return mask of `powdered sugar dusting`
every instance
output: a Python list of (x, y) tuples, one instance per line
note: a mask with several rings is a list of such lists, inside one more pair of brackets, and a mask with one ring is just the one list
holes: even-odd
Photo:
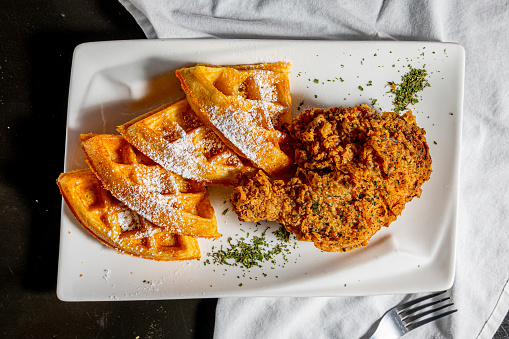
[[(166, 188), (167, 187), (167, 183), (162, 176), (154, 175), (150, 175), (153, 174), (149, 172), (145, 175), (141, 176), (142, 183), (145, 188), (150, 192), (158, 193), (162, 193)], [(170, 182), (170, 183), (173, 188), (176, 184)], [(177, 193), (178, 191), (178, 187), (176, 191)]]
[(248, 158), (258, 164), (261, 162), (260, 154), (264, 147), (266, 147), (265, 142), (264, 131), (257, 123), (251, 114), (235, 107), (231, 105), (225, 109), (210, 105), (205, 107), (210, 121), (214, 126)]
[[(160, 137), (157, 140), (158, 145), (140, 145), (146, 155), (155, 161), (167, 170), (181, 175), (185, 178), (203, 182), (210, 182), (215, 180), (220, 173), (224, 173), (219, 179), (228, 180), (228, 177), (234, 177), (244, 169), (242, 163), (236, 154), (232, 152), (227, 152), (228, 148), (214, 132), (209, 128), (205, 126), (201, 126), (193, 129), (187, 133), (178, 124), (174, 124), (174, 128), (179, 131), (178, 136), (170, 141), (161, 133)], [(221, 164), (216, 162), (213, 166), (209, 162), (209, 157), (220, 153), (225, 151), (228, 155)], [(221, 165), (221, 171), (217, 168)]]
[(165, 140), (160, 141), (167, 144), (162, 155), (154, 154), (154, 156), (163, 167), (174, 172), (178, 173), (187, 178), (199, 181), (205, 181), (210, 180), (209, 175), (215, 171), (207, 161), (205, 154), (212, 149), (225, 149), (226, 147), (221, 141), (210, 134), (208, 128), (203, 126), (193, 130), (187, 134), (183, 134), (179, 140), (169, 143)]
[(107, 283), (110, 277), (110, 273), (111, 273), (108, 269), (104, 269), (103, 274), (104, 272), (103, 277), (103, 278)]
[[(189, 225), (189, 218), (197, 217), (190, 215), (194, 208), (189, 204), (205, 202), (200, 200), (187, 199), (187, 192), (191, 190), (190, 194), (207, 194), (204, 188), (194, 192), (189, 183), (180, 176), (169, 172), (158, 165), (147, 165), (137, 162), (137, 157), (126, 157), (122, 159), (128, 163), (118, 163), (110, 155), (115, 153), (131, 154), (133, 146), (127, 143), (118, 141), (123, 140), (121, 136), (97, 136), (87, 140), (84, 149), (89, 160), (101, 180), (114, 196), (128, 207), (156, 225), (162, 227), (167, 231), (180, 234), (192, 234), (202, 226), (204, 231), (210, 229), (211, 234), (216, 235), (215, 221), (205, 217), (199, 222), (208, 225)], [(134, 227), (135, 218), (125, 212), (120, 215), (119, 226), (127, 230)], [(95, 154), (110, 154), (109, 158), (95, 156)], [(94, 152), (88, 149), (93, 148)], [(91, 158), (90, 154), (94, 154)]]
[(160, 232), (161, 231), (159, 228), (153, 227), (148, 227), (137, 233), (135, 234), (135, 238), (139, 239), (152, 237), (154, 235)]
[(141, 224), (137, 213), (129, 209), (125, 209), (117, 213), (117, 217), (118, 223), (123, 232), (131, 231), (137, 229), (141, 227)]
[(145, 187), (136, 185), (128, 188), (119, 187), (115, 190), (120, 200), (144, 217), (153, 222), (168, 228), (168, 230), (178, 233), (182, 232), (180, 225), (182, 225), (184, 221), (179, 210), (179, 200), (177, 195), (172, 194), (166, 195), (156, 192), (152, 192)]
[(173, 129), (169, 130), (165, 130), (162, 134), (163, 138), (168, 139), (173, 139), (176, 137), (184, 137), (186, 134), (185, 130), (179, 125), (177, 123), (171, 124), (172, 128)]
[[(215, 89), (223, 95), (212, 96), (202, 101), (198, 99), (204, 118), (217, 129), (218, 133), (224, 141), (231, 144), (239, 154), (249, 159), (257, 166), (271, 172), (275, 171), (288, 165), (291, 161), (281, 150), (278, 143), (280, 134), (274, 126), (279, 126), (279, 118), (285, 107), (277, 101), (279, 94), (277, 84), (280, 74), (276, 72), (267, 70), (240, 71), (247, 72), (247, 76), (232, 77), (229, 87), (243, 89), (243, 91), (231, 95), (229, 91), (222, 92), (219, 86)], [(237, 77), (242, 83), (235, 83)], [(211, 79), (208, 86), (213, 85)]]
[(278, 99), (276, 90), (276, 86), (270, 83), (269, 78), (270, 80), (270, 71), (257, 71), (252, 77), (257, 87), (260, 97), (262, 101), (274, 102)]

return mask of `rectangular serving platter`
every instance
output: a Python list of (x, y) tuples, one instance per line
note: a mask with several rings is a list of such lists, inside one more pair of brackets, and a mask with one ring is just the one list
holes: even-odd
[(209, 191), (222, 237), (217, 240), (199, 239), (203, 259), (186, 262), (157, 262), (120, 254), (100, 243), (79, 225), (64, 201), (62, 207), (57, 292), (59, 299), (67, 301), (119, 300), (138, 300), (243, 296), (342, 296), (423, 292), (447, 289), (453, 284), (455, 268), (458, 189), (465, 56), (463, 47), (457, 44), (432, 42), (354, 41), (171, 39), (98, 42), (79, 45), (74, 52), (70, 83), (64, 172), (87, 167), (78, 139), (80, 133), (116, 133), (117, 126), (183, 94), (174, 70), (199, 63), (225, 65), (286, 61), (291, 62), (290, 84), (292, 96), (292, 112), (295, 117), (304, 109), (314, 107), (351, 106), (357, 104), (368, 104), (380, 112), (393, 110), (393, 96), (389, 92), (389, 81), (397, 83), (410, 68), (426, 68), (430, 85), (419, 94), (420, 102), (409, 107), (416, 114), (418, 126), (425, 128), (433, 164), (431, 179), (424, 184), (422, 196), (409, 202), (402, 214), (394, 223), (378, 232), (365, 248), (345, 253), (326, 253), (315, 248), (312, 243), (291, 241), (285, 252), (258, 267), (247, 268), (214, 264), (210, 254), (228, 246), (228, 240), (251, 239), (264, 233), (270, 247), (279, 244), (273, 232), (281, 226), (275, 222), (241, 223), (227, 202), (232, 188), (210, 187)]

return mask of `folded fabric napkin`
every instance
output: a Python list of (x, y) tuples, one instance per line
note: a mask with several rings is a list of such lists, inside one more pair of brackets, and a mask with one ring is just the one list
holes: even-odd
[[(505, 0), (482, 1), (396, 0), (355, 1), (258, 0), (168, 1), (119, 0), (132, 14), (149, 38), (181, 38), (204, 37), (231, 38), (294, 38), (352, 40), (385, 39), (456, 42), (464, 46), (466, 51), (466, 69), (458, 228), (456, 278), (450, 293), (459, 311), (451, 316), (413, 331), (409, 338), (491, 338), (509, 309), (509, 289), (507, 285), (509, 274), (509, 229), (507, 225), (509, 213), (509, 69), (506, 63), (509, 47), (508, 33), (509, 3)], [(362, 338), (386, 310), (402, 301), (416, 296), (398, 295), (361, 297), (319, 298), (224, 298), (219, 300), (216, 313), (215, 338)]]

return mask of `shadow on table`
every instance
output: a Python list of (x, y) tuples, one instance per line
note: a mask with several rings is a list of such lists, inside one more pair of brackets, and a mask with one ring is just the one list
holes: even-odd
[[(61, 198), (56, 182), (58, 175), (63, 171), (66, 127), (67, 105), (72, 57), (75, 47), (82, 42), (100, 40), (105, 40), (105, 34), (100, 32), (90, 33), (68, 31), (39, 33), (29, 38), (27, 42), (30, 69), (29, 100), (29, 112), (24, 112), (11, 128), (20, 133), (16, 137), (16, 151), (9, 160), (4, 170), (6, 179), (16, 183), (24, 203), (32, 214), (26, 217), (30, 223), (29, 235), (25, 237), (24, 248), (17, 252), (24, 252), (27, 261), (24, 282), (24, 287), (33, 290), (40, 291), (55, 290), (58, 262)], [(18, 216), (13, 215), (11, 220), (4, 220), (14, 225)], [(14, 253), (16, 249), (12, 248), (10, 252)]]
[(196, 330), (195, 337), (196, 339), (209, 338), (213, 338), (214, 329), (215, 323), (215, 313), (218, 299), (203, 299), (199, 302), (198, 306), (195, 323), (196, 323)]

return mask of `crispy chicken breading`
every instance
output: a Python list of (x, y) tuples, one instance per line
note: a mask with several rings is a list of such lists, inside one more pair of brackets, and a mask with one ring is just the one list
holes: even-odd
[(389, 226), (402, 212), (407, 202), (421, 195), (421, 185), (428, 180), (432, 171), (429, 149), (425, 139), (425, 131), (417, 126), (411, 110), (402, 115), (391, 112), (380, 115), (365, 105), (347, 108), (313, 109), (306, 110), (291, 123), (288, 129), (295, 142), (295, 161), (297, 168), (295, 175), (288, 181), (271, 179), (261, 171), (254, 177), (248, 178), (234, 190), (230, 200), (241, 221), (271, 220), (281, 223), (301, 240), (312, 240), (317, 248), (327, 251), (349, 251), (366, 245), (372, 236), (384, 226)]

